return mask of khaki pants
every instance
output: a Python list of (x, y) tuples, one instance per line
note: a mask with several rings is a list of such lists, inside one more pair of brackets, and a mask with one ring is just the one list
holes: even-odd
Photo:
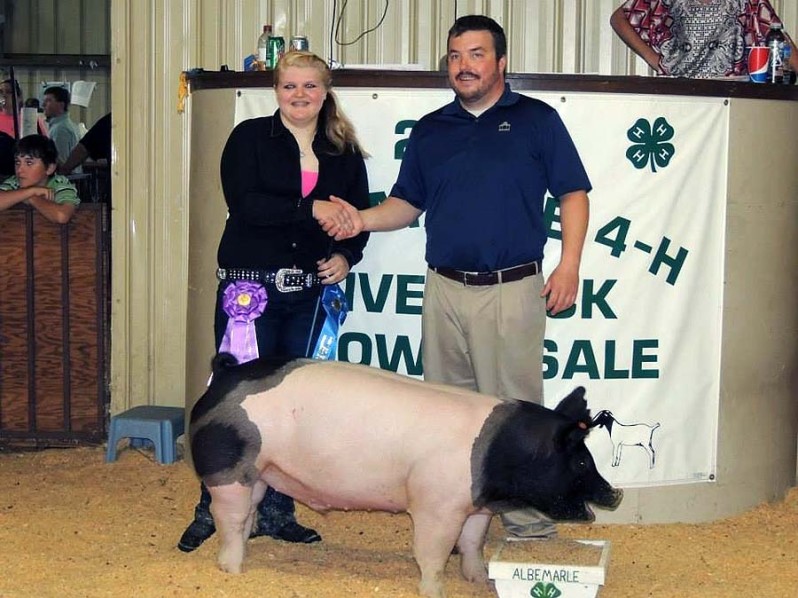
[[(518, 281), (487, 286), (467, 286), (442, 276), (428, 268), (423, 302), (422, 335), (424, 377), (427, 381), (457, 386), (504, 398), (511, 398), (537, 403), (542, 403), (542, 358), (546, 319), (545, 299), (540, 297), (544, 283), (542, 273)], [(525, 509), (502, 514), (502, 520), (508, 532), (521, 536), (550, 535), (554, 526), (533, 509)]]
[(453, 385), (504, 398), (511, 398), (537, 403), (542, 401), (542, 357), (546, 318), (545, 300), (539, 296), (543, 286), (543, 276), (539, 274), (518, 281), (487, 286), (467, 286), (444, 277), (428, 269), (424, 294), (422, 322), (424, 380)]

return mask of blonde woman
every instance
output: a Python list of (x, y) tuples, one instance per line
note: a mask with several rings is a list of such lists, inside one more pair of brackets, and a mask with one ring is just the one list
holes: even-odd
[[(264, 356), (311, 357), (326, 318), (319, 300), (324, 288), (341, 282), (362, 256), (368, 235), (364, 234), (342, 241), (331, 241), (320, 223), (336, 223), (343, 227), (350, 226), (342, 208), (329, 200), (331, 195), (346, 198), (361, 209), (369, 206), (367, 177), (363, 154), (350, 122), (341, 111), (332, 88), (332, 74), (323, 59), (309, 52), (289, 52), (279, 61), (273, 77), (278, 109), (273, 115), (243, 121), (232, 131), (221, 157), (221, 183), (229, 213), (217, 253), (219, 282), (215, 319), (216, 349), (231, 352), (241, 361)], [(293, 499), (270, 488), (257, 507), (258, 516), (251, 535), (267, 535), (284, 541), (309, 543), (322, 540), (316, 531), (296, 523)], [(185, 553), (194, 550), (215, 531), (208, 490), (204, 486), (194, 518), (177, 545)], [(233, 327), (243, 322), (251, 323), (254, 334), (249, 345), (237, 346)]]

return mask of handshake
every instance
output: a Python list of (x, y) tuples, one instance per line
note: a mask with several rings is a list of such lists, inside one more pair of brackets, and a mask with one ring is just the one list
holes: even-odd
[(328, 235), (338, 241), (354, 237), (361, 233), (365, 227), (360, 211), (343, 199), (330, 194), (329, 201), (314, 200), (312, 210), (313, 216)]

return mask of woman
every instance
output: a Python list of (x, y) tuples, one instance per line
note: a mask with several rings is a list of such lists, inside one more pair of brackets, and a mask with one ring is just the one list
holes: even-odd
[[(5, 133), (13, 139), (15, 136), (15, 127), (13, 115), (14, 95), (14, 91), (16, 91), (16, 106), (19, 113), (19, 118), (17, 122), (19, 137), (23, 137), (21, 112), (24, 106), (23, 101), (22, 92), (18, 81), (9, 79), (0, 82), (0, 132)], [(47, 126), (41, 117), (37, 117), (37, 130), (38, 134), (48, 136), (48, 131)]]
[[(14, 145), (16, 140), (24, 136), (22, 116), (22, 92), (17, 80), (7, 79), (0, 82), (0, 175), (14, 175)], [(42, 118), (37, 118), (37, 132), (41, 135), (48, 136), (48, 130)], [(15, 95), (18, 112), (18, 117), (15, 128), (14, 110), (13, 110)]]
[[(747, 74), (747, 48), (756, 45), (763, 45), (771, 23), (782, 23), (768, 0), (628, 0), (611, 15), (610, 23), (613, 29), (629, 48), (641, 57), (659, 74), (696, 78), (713, 78), (731, 76), (743, 76)], [(798, 71), (798, 53), (791, 41), (792, 49), (790, 63), (794, 71)]]
[[(342, 242), (331, 241), (320, 225), (350, 226), (342, 208), (328, 200), (331, 195), (344, 197), (361, 209), (369, 206), (367, 175), (363, 155), (351, 124), (339, 108), (331, 86), (331, 73), (324, 61), (310, 52), (290, 52), (280, 59), (273, 76), (278, 108), (273, 116), (249, 119), (234, 127), (221, 157), (221, 182), (229, 214), (218, 250), (218, 286), (215, 320), (216, 347), (220, 350), (232, 351), (241, 361), (260, 356), (311, 356), (326, 318), (319, 298), (324, 288), (344, 281), (351, 267), (360, 261), (368, 236), (362, 234)], [(316, 532), (295, 522), (293, 499), (270, 489), (258, 507), (258, 519), (252, 535), (265, 535), (291, 542), (313, 543), (322, 539)], [(216, 530), (209, 511), (210, 496), (204, 486), (194, 519), (177, 546), (186, 553), (195, 549)], [(248, 318), (253, 326), (255, 343), (240, 339), (253, 338), (245, 332), (237, 337), (235, 326), (248, 326)]]

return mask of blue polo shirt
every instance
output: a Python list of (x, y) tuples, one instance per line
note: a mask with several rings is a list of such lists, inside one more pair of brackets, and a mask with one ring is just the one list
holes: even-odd
[(457, 100), (423, 117), (413, 128), (391, 196), (403, 199), (426, 213), (427, 244), (426, 259), (432, 267), (448, 267), (468, 271), (491, 271), (515, 266), (542, 258), (547, 235), (543, 212), (543, 202), (547, 191), (556, 197), (578, 190), (591, 191), (590, 182), (571, 138), (557, 112), (546, 103), (512, 92), (507, 84), (505, 90), (496, 104), (476, 118), (466, 111)]

